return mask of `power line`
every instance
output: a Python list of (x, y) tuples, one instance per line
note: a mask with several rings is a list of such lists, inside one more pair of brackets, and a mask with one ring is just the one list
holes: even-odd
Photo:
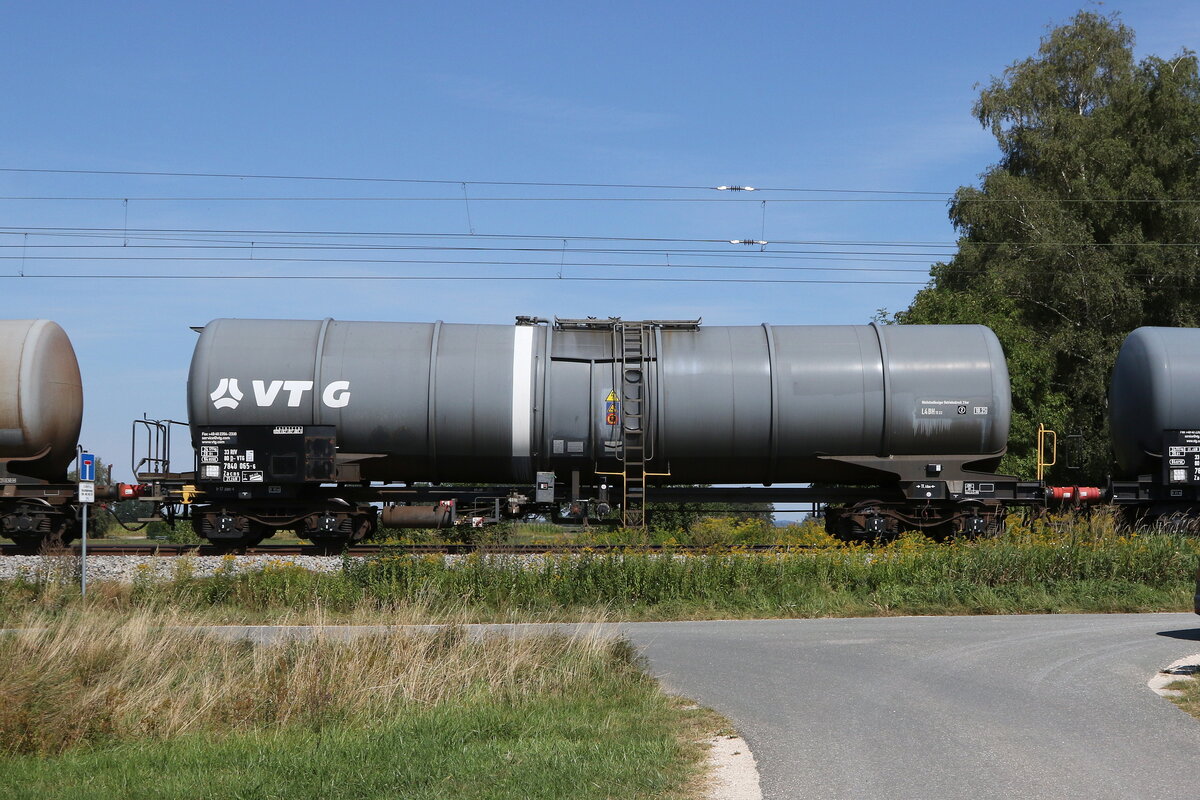
[[(191, 234), (199, 236), (235, 236), (252, 237), (275, 236), (304, 236), (342, 238), (410, 238), (483, 240), (488, 239), (602, 241), (729, 244), (726, 238), (637, 237), (549, 234), (521, 234), (438, 232), (262, 229), (81, 227), (73, 226), (0, 226), (0, 235), (22, 236), (27, 235), (97, 238), (112, 236), (161, 240), (167, 234)], [(954, 242), (866, 240), (794, 240), (772, 239), (768, 245), (850, 246), (869, 247), (934, 247), (951, 249), (966, 246), (1083, 247), (1200, 247), (1200, 242), (1085, 242), (1081, 241), (1031, 242), (1008, 240), (982, 241), (966, 239)], [(230, 241), (250, 244), (251, 238), (215, 240), (207, 238), (183, 241)], [(674, 248), (649, 252), (682, 252)], [(302, 244), (320, 244), (324, 243), (303, 242)], [(257, 243), (264, 244), (261, 239), (254, 239)], [(549, 248), (557, 252), (561, 248)]]
[[(276, 237), (284, 234), (263, 234), (252, 239), (248, 236), (236, 238), (217, 232), (203, 238), (166, 235), (141, 235), (115, 228), (113, 233), (61, 232), (0, 230), (0, 236), (88, 239), (121, 239), (121, 245), (51, 243), (30, 245), (39, 248), (80, 248), (127, 247), (177, 249), (216, 247), (247, 247), (253, 244), (259, 247), (283, 249), (382, 250), (401, 249), (414, 250), (446, 248), (450, 245), (406, 244), (363, 242), (290, 241), (262, 236)], [(504, 241), (542, 241), (550, 239), (593, 242), (700, 243), (714, 243), (729, 244), (728, 240), (700, 239), (660, 239), (625, 237), (563, 237), (503, 235), (399, 234), (395, 237), (403, 240), (424, 239), (463, 239), (474, 241), (493, 239)], [(728, 247), (703, 249), (675, 247), (658, 248), (590, 248), (595, 252), (675, 253), (709, 253), (740, 257), (755, 255), (762, 251), (733, 250)], [(800, 245), (834, 247), (931, 247), (950, 248), (955, 246), (936, 243), (837, 242), (833, 241), (773, 240), (771, 245)], [(125, 242), (182, 242), (187, 244), (125, 244)], [(946, 255), (904, 251), (892, 255)], [(519, 248), (475, 247), (481, 250), (514, 250)], [(377, 240), (387, 238), (381, 235), (360, 237)], [(330, 239), (345, 239), (349, 236), (329, 236)], [(774, 253), (800, 252), (775, 249)], [(0, 244), (0, 248), (18, 246), (9, 244)], [(557, 248), (541, 248), (549, 251)]]
[[(13, 196), (0, 196), (0, 201), (22, 201), (118, 202), (123, 201), (150, 202), (215, 202), (250, 201), (290, 202), (294, 201), (343, 202), (442, 202), (463, 203), (463, 197), (437, 196), (370, 196), (366, 197), (328, 196), (140, 196), (46, 195)], [(718, 197), (639, 197), (625, 196), (593, 197), (567, 196), (471, 196), (471, 202), (599, 202), (694, 203), (760, 203), (758, 198)], [(809, 198), (778, 198), (770, 201), (780, 203), (844, 203), (946, 202), (941, 198), (907, 197), (840, 197), (834, 198), (813, 197)]]
[[(289, 202), (442, 202), (463, 203), (461, 196), (191, 196), (18, 195), (0, 196), (0, 201), (113, 202), (125, 201), (148, 202), (227, 202), (250, 201)], [(573, 196), (471, 196), (471, 202), (495, 202), (700, 203), (761, 203), (760, 198), (724, 197), (648, 197), (614, 196), (587, 197)], [(1026, 198), (978, 197), (968, 199), (973, 203), (1002, 204), (1114, 204), (1200, 204), (1199, 198)], [(774, 198), (769, 202), (810, 204), (821, 203), (946, 203), (947, 197), (919, 197), (889, 196), (885, 197), (804, 197)], [(829, 190), (854, 194), (853, 190)]]
[[(411, 184), (415, 185), (494, 186), (657, 190), (786, 192), (820, 194), (914, 196), (898, 200), (912, 202), (942, 202), (955, 195), (956, 191), (830, 188), (826, 187), (775, 187), (728, 185), (609, 183), (547, 181), (516, 181), (404, 178), (373, 176), (290, 175), (282, 174), (31, 168), (0, 167), (0, 172), (7, 173), (199, 178)], [(291, 196), (269, 197), (167, 197), (29, 196), (25, 197), (0, 197), (0, 200), (129, 200), (152, 201), (189, 200), (208, 201), (259, 200), (283, 201), (296, 200), (377, 200), (462, 201), (462, 196), (415, 198), (378, 197), (311, 197)], [(760, 198), (582, 198), (475, 197), (470, 200), (630, 201), (689, 202), (761, 202)], [(984, 198), (970, 198), (970, 202), (1157, 203), (1199, 203), (1197, 199), (1156, 198), (1060, 199)], [(886, 198), (847, 198), (828, 200), (805, 198), (788, 200), (776, 197), (773, 202), (893, 202)]]
[[(0, 260), (37, 261), (120, 261), (124, 262), (227, 263), (364, 264), (416, 264), (462, 266), (544, 266), (557, 268), (560, 263), (547, 261), (505, 261), (437, 259), (351, 259), (296, 257), (239, 257), (217, 256), (208, 257), (186, 256), (177, 257), (163, 256), (141, 257), (99, 256), (40, 256), (0, 255)], [(572, 262), (561, 265), (568, 267), (664, 269), (701, 269), (803, 271), (928, 273), (928, 269), (863, 267), (762, 265), (742, 264), (730, 265), (665, 263), (598, 262)]]
[[(166, 177), (316, 181), (450, 185), (506, 186), (645, 189), (666, 190), (744, 190), (749, 187), (673, 184), (599, 183), (575, 182), (514, 181), (402, 178), (361, 176), (330, 176), (196, 172), (110, 170), (23, 168), (0, 168), (0, 172), (15, 173)], [(953, 193), (913, 190), (873, 190), (785, 187), (751, 187), (752, 191), (873, 194), (947, 195)]]
[[(0, 235), (84, 238), (118, 238), (131, 240), (239, 244), (247, 245), (251, 242), (284, 246), (328, 246), (334, 248), (385, 249), (401, 245), (357, 243), (337, 244), (307, 241), (289, 243), (285, 241), (264, 242), (263, 238), (228, 238), (228, 234), (214, 230), (210, 236), (195, 238), (158, 234), (137, 236), (138, 229), (77, 229), (82, 230), (106, 230), (112, 232), (102, 233), (67, 232), (74, 229), (42, 229), (0, 230)], [(362, 238), (426, 239), (509, 240), (604, 241), (619, 242), (729, 244), (729, 239), (595, 236), (568, 236), (504, 234), (406, 233), (389, 234), (364, 234)], [(935, 242), (896, 242), (861, 240), (776, 240), (768, 242), (773, 245), (800, 245), (842, 247), (851, 246), (874, 247), (927, 247), (954, 248), (956, 244)], [(263, 237), (290, 235), (284, 233), (262, 233)], [(43, 247), (66, 246), (62, 245), (37, 245)], [(346, 238), (354, 234), (345, 234), (336, 238)], [(671, 252), (677, 252), (678, 248), (665, 248)], [(724, 252), (733, 252), (725, 247)], [(199, 237), (204, 231), (197, 231)]]
[(0, 275), (0, 279), (57, 279), (90, 280), (217, 280), (225, 281), (264, 280), (406, 281), (542, 281), (691, 283), (796, 284), (885, 285), (925, 286), (927, 281), (906, 281), (795, 279), (657, 277), (563, 276), (472, 276), (316, 275), (227, 275), (205, 274), (182, 275), (176, 274), (84, 274), (12, 274)]
[[(26, 253), (28, 249), (77, 251), (184, 251), (178, 256), (119, 256), (67, 254), (29, 256), (30, 260), (60, 260), (64, 261), (87, 260), (160, 260), (167, 261), (190, 260), (222, 260), (222, 257), (191, 255), (195, 252), (216, 251), (290, 252), (301, 251), (335, 252), (346, 251), (357, 253), (402, 249), (411, 252), (454, 252), (460, 248), (410, 248), (267, 245), (247, 243), (243, 245), (148, 245), (140, 244), (120, 245), (31, 245), (27, 249), (20, 244), (0, 245), (0, 250), (19, 250)], [(631, 251), (596, 249), (569, 250), (573, 254), (628, 256), (660, 256), (665, 260), (655, 263), (616, 262), (637, 266), (661, 266), (669, 256), (685, 256), (696, 258), (739, 259), (739, 267), (754, 261), (863, 261), (881, 263), (902, 263), (929, 264), (929, 259), (878, 257), (883, 256), (912, 254), (867, 253), (855, 254), (849, 251), (780, 251), (776, 253), (726, 254), (687, 250), (659, 251)], [(295, 257), (287, 260), (306, 261), (377, 261), (407, 263), (416, 259), (372, 259)], [(491, 248), (471, 252), (529, 252), (550, 254), (556, 251), (543, 249)], [(523, 263), (538, 264), (551, 262), (516, 262), (450, 261), (419, 259), (431, 263)], [(270, 256), (252, 260), (271, 260)], [(0, 254), (0, 259), (13, 258)]]
[[(145, 250), (195, 251), (216, 250), (247, 250), (253, 245), (256, 251), (335, 251), (364, 252), (381, 251), (491, 253), (561, 253), (561, 248), (521, 247), (459, 247), (439, 245), (424, 246), (350, 247), (311, 245), (275, 245), (260, 243), (248, 243), (236, 245), (146, 245), (142, 244), (118, 245), (35, 245), (25, 248), (20, 244), (0, 245), (4, 249), (95, 250), (118, 250), (122, 251)], [(802, 260), (814, 256), (836, 256), (835, 260), (855, 260), (844, 258), (852, 256), (868, 260), (893, 261), (903, 263), (927, 263), (928, 259), (947, 255), (942, 253), (834, 250), (784, 250), (732, 253), (710, 250), (684, 248), (669, 250), (606, 248), (576, 248), (571, 253), (628, 256), (688, 256), (700, 258), (742, 259), (753, 260)], [(88, 256), (64, 255), (63, 259), (85, 258)], [(910, 256), (925, 256), (928, 258), (907, 258)], [(52, 258), (55, 256), (37, 256), (37, 258)], [(169, 255), (155, 258), (170, 259)], [(128, 256), (135, 260), (141, 256)]]
[[(35, 231), (44, 232), (37, 235), (86, 236), (88, 231), (97, 231), (96, 237), (106, 234), (118, 234), (123, 237), (130, 233), (146, 232), (155, 234), (166, 233), (269, 235), (277, 236), (304, 235), (339, 237), (441, 238), (478, 240), (491, 239), (539, 239), (591, 241), (607, 241), (707, 243), (729, 244), (728, 238), (634, 237), (587, 235), (470, 233), (453, 232), (369, 231), (305, 231), (237, 229), (177, 229), (50, 227), (0, 227), (0, 235), (24, 235)], [(923, 246), (936, 247), (955, 247), (955, 243), (918, 241), (852, 240), (792, 240), (772, 239), (771, 244), (888, 246), (907, 247)], [(193, 240), (189, 239), (184, 241), (210, 241), (210, 239)]]
[[(252, 245), (262, 250), (381, 251), (400, 250), (404, 251), (441, 250), (492, 252), (559, 252), (562, 248), (538, 247), (457, 246), (441, 244), (396, 244), (265, 241), (123, 236), (107, 234), (65, 234), (41, 234), (69, 238), (114, 238), (123, 240), (121, 244), (73, 244), (53, 243), (29, 244), (27, 249), (38, 249), (207, 250), (229, 250), (244, 249)], [(867, 250), (800, 250), (788, 249), (735, 251), (709, 248), (614, 248), (592, 247), (571, 250), (578, 253), (659, 254), (710, 254), (721, 257), (756, 258), (782, 254), (882, 255), (940, 257), (954, 254), (946, 252)], [(961, 246), (1007, 246), (1032, 248), (1055, 247), (1111, 247), (1200, 248), (1200, 242), (1061, 243), (1023, 242), (963, 242)], [(906, 245), (869, 242), (798, 242), (770, 241), (768, 245), (795, 244), (834, 247), (901, 247)], [(0, 244), (0, 249), (26, 247), (24, 243)], [(0, 235), (23, 235), (19, 233), (0, 231)], [(138, 242), (168, 242), (164, 244), (147, 244)], [(613, 237), (612, 241), (624, 241)], [(700, 242), (712, 240), (690, 240)], [(934, 244), (925, 246), (942, 247)]]

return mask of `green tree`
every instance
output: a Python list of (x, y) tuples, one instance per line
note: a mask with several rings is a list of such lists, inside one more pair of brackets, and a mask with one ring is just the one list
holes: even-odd
[(994, 328), (1007, 352), (1013, 385), (1014, 415), (1009, 455), (1001, 468), (1026, 477), (1034, 472), (1034, 432), (1038, 423), (1084, 434), (1082, 456), (1086, 477), (1098, 481), (1110, 467), (1105, 404), (1108, 378), (1122, 339), (1140, 325), (1189, 326), (1200, 324), (1200, 272), (1196, 268), (1200, 237), (1200, 85), (1195, 54), (1185, 50), (1168, 61), (1152, 55), (1136, 63), (1133, 54), (1134, 33), (1116, 16), (1084, 11), (1044, 36), (1037, 55), (1014, 63), (982, 89), (972, 112), (995, 136), (1002, 155), (977, 186), (958, 189), (948, 212), (959, 234), (957, 255), (931, 268), (931, 282), (895, 320), (902, 323), (984, 323)]

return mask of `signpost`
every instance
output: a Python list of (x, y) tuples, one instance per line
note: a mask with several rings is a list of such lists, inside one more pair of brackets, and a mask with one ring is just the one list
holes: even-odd
[(96, 460), (94, 454), (84, 453), (80, 447), (78, 458), (78, 500), (80, 504), (81, 524), (81, 596), (86, 598), (87, 584), (87, 522), (89, 505), (95, 502), (95, 472)]

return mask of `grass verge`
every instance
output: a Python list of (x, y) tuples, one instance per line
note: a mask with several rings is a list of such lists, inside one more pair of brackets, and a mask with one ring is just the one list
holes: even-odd
[(1184, 680), (1179, 680), (1167, 686), (1167, 689), (1177, 691), (1178, 695), (1168, 696), (1170, 700), (1186, 712), (1200, 720), (1200, 679), (1192, 678)]
[[(130, 584), (94, 583), (89, 606), (118, 610), (183, 609), (234, 622), (419, 622), (451, 616), (459, 621), (553, 621), (602, 618), (635, 620), (892, 615), (1182, 611), (1190, 609), (1200, 540), (1180, 535), (1127, 531), (1105, 515), (1061, 524), (1013, 522), (1000, 538), (939, 544), (914, 534), (882, 547), (830, 545), (767, 553), (721, 547), (700, 554), (624, 551), (526, 557), (477, 555), (448, 558), (397, 553), (364, 559), (347, 559), (339, 573), (317, 574), (282, 560), (254, 572), (239, 572), (232, 559), (212, 577), (194, 577), (188, 559), (174, 560), (175, 574), (167, 580), (150, 577), (148, 570)], [(48, 572), (0, 583), (0, 623), (30, 606), (50, 611), (78, 606), (78, 593), (70, 578)]]
[(702, 748), (681, 734), (697, 716), (663, 694), (641, 670), (627, 643), (598, 638), (530, 637), (469, 638), (459, 629), (360, 638), (348, 643), (325, 636), (267, 646), (225, 641), (191, 630), (177, 617), (147, 613), (115, 614), (93, 609), (91, 613), (27, 614), (19, 632), (0, 637), (0, 794), (7, 798), (216, 798), (420, 798), (681, 797), (697, 772)]

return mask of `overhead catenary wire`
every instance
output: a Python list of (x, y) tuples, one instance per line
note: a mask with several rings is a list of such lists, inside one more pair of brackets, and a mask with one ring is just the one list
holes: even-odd
[[(803, 193), (821, 195), (855, 195), (850, 197), (773, 198), (778, 202), (945, 202), (955, 196), (958, 190), (874, 189), (827, 187), (764, 186), (651, 183), (610, 183), (571, 181), (549, 181), (475, 180), (370, 176), (304, 175), (187, 171), (111, 170), (89, 169), (0, 167), (0, 173), (20, 174), (198, 178), (216, 179), (372, 183), (423, 185), (455, 185), (462, 188), (464, 196), (405, 197), (220, 196), (5, 196), (1, 200), (52, 200), (227, 201), (250, 200), (288, 201), (459, 201), (465, 199), (467, 186), (486, 186), (538, 188), (592, 188), (597, 189), (664, 190)], [(523, 197), (471, 197), (481, 201), (592, 201), (657, 202), (761, 202), (760, 198), (720, 197), (692, 198), (620, 197)], [(1200, 199), (1155, 197), (1113, 198), (1004, 198), (984, 196), (968, 198), (970, 202), (1037, 203), (1200, 203)]]
[[(54, 255), (29, 255), (30, 260), (171, 260), (175, 261), (230, 260), (229, 257), (194, 254), (221, 251), (285, 252), (360, 253), (382, 252), (483, 254), (500, 253), (561, 254), (563, 247), (472, 247), (436, 245), (375, 246), (304, 244), (276, 244), (246, 242), (213, 244), (33, 244), (26, 246), (22, 243), (0, 244), (0, 251), (20, 249), (24, 253), (30, 250), (55, 251)], [(770, 251), (760, 250), (733, 253), (709, 249), (679, 248), (659, 249), (607, 248), (576, 248), (573, 253), (620, 257), (651, 256), (684, 256), (701, 259), (737, 259), (741, 265), (761, 261), (856, 261), (882, 263), (909, 263), (930, 265), (931, 259), (941, 259), (954, 254), (939, 252), (926, 253), (897, 251), (863, 250), (780, 249)], [(356, 258), (321, 258), (296, 256), (285, 259), (294, 261), (405, 262), (413, 259)], [(148, 251), (168, 251), (176, 255), (90, 255), (113, 250), (129, 253)], [(0, 260), (14, 257), (0, 255)]]
[(467, 266), (545, 266), (560, 269), (564, 266), (598, 268), (699, 269), (798, 271), (847, 272), (891, 272), (928, 273), (928, 268), (893, 268), (871, 267), (762, 265), (746, 264), (727, 265), (670, 263), (594, 262), (573, 262), (566, 264), (564, 250), (560, 262), (538, 261), (444, 259), (334, 259), (287, 257), (263, 257), (259, 255), (214, 257), (175, 257), (165, 256), (143, 257), (101, 256), (96, 257), (82, 256), (59, 257), (55, 256), (31, 256), (27, 258), (17, 255), (0, 255), (1, 260), (46, 261), (110, 261), (131, 262), (228, 263), (233, 262), (317, 264), (413, 264)]
[[(728, 238), (648, 237), (589, 235), (437, 232), (219, 228), (135, 228), (75, 226), (0, 226), (0, 235), (22, 236), (27, 235), (91, 238), (112, 236), (160, 240), (164, 236), (171, 234), (202, 236), (229, 236), (258, 237), (257, 242), (268, 236), (303, 236), (341, 238), (413, 238), (446, 239), (460, 238), (476, 240), (488, 239), (606, 241), (728, 244)], [(1200, 247), (1200, 242), (1157, 242), (1151, 241), (1129, 242), (1095, 242), (1073, 241), (1031, 242), (1011, 240), (962, 240), (954, 242), (880, 240), (771, 239), (770, 245), (850, 246), (871, 247), (934, 247), (952, 249), (964, 246), (1085, 247)], [(251, 238), (218, 241), (233, 241), (249, 245)], [(186, 241), (208, 242), (214, 239), (206, 238)]]
[[(716, 186), (697, 184), (661, 184), (519, 181), (406, 178), (372, 176), (345, 176), (232, 173), (189, 171), (155, 171), (0, 167), (0, 172), (7, 173), (163, 177), (209, 178), (248, 180), (317, 181), (449, 185), (513, 186), (579, 188), (607, 188), (674, 190), (721, 190), (750, 188), (743, 186)], [(753, 191), (879, 194), (913, 194), (944, 195), (946, 192), (915, 190), (876, 190), (787, 187), (758, 187)]]
[(169, 274), (57, 273), (53, 274), (0, 274), (0, 279), (25, 280), (49, 279), (128, 280), (167, 280), (176, 281), (199, 280), (240, 281), (254, 280), (375, 281), (559, 281), (603, 282), (625, 283), (634, 282), (679, 283), (802, 284), (880, 285), (925, 286), (927, 281), (889, 281), (867, 280), (735, 278), (576, 276), (560, 277), (556, 274), (541, 276), (526, 276), (368, 275), (310, 275), (302, 274), (280, 275), (206, 274)]
[[(135, 234), (143, 234), (140, 238), (161, 238), (162, 234), (176, 233), (202, 235), (295, 236), (357, 237), (368, 238), (462, 238), (475, 240), (494, 239), (552, 239), (679, 243), (728, 243), (726, 238), (646, 237), (598, 235), (486, 233), (391, 231), (332, 231), (194, 228), (182, 229), (156, 228), (128, 229)], [(124, 234), (125, 228), (41, 226), (0, 226), (0, 235), (21, 235), (27, 233), (48, 236), (112, 236), (114, 232)], [(788, 240), (774, 239), (773, 244), (891, 246), (917, 246), (954, 247), (955, 243), (922, 241), (854, 240)], [(187, 241), (211, 241), (207, 238)], [(234, 240), (249, 243), (249, 239)]]
[[(732, 258), (754, 260), (804, 260), (810, 258), (836, 260), (872, 260), (907, 263), (927, 263), (929, 257), (939, 257), (946, 254), (930, 254), (876, 251), (799, 250), (751, 251), (744, 253), (725, 253), (710, 250), (688, 249), (655, 250), (629, 249), (578, 248), (573, 253), (622, 256), (684, 255), (699, 258)], [(200, 246), (86, 245), (47, 246), (31, 245), (31, 249), (77, 250), (97, 251), (110, 250), (130, 251), (153, 250), (188, 251), (223, 250), (247, 250), (253, 245), (256, 252), (283, 251), (329, 251), (362, 252), (383, 251), (398, 252), (527, 253), (561, 254), (562, 248), (474, 248), (468, 247), (424, 246), (386, 248), (326, 248), (318, 246), (274, 246), (257, 243), (247, 243), (243, 245)], [(176, 256), (121, 256), (130, 259), (205, 259), (217, 256), (180, 255)], [(43, 256), (30, 258), (60, 258), (66, 260), (88, 259), (87, 255)], [(94, 256), (99, 259), (115, 258), (111, 256)], [(18, 245), (6, 245), (1, 248), (12, 249)], [(911, 258), (922, 255), (929, 256), (925, 258)]]
[[(463, 196), (280, 196), (246, 195), (198, 196), (169, 195), (149, 196), (83, 195), (2, 195), (0, 201), (110, 202), (123, 201), (152, 202), (230, 202), (253, 201), (286, 202), (463, 202)], [(679, 203), (761, 203), (761, 198), (726, 197), (582, 196), (473, 196), (469, 202), (480, 202)], [(1005, 204), (1200, 204), (1200, 198), (1132, 197), (1100, 198), (1023, 198), (982, 196), (969, 198), (971, 203)], [(805, 204), (828, 203), (842, 204), (857, 203), (946, 203), (951, 196), (928, 197), (920, 196), (840, 197), (795, 197), (773, 198), (770, 202)], [(839, 190), (854, 195), (853, 190)]]
[[(931, 264), (971, 247), (1200, 247), (1188, 242), (1078, 243), (977, 242), (973, 241), (766, 240), (766, 192), (812, 195), (769, 198), (773, 201), (791, 203), (946, 203), (955, 192), (720, 185), (507, 181), (238, 173), (2, 168), (5, 173), (303, 181), (338, 181), (456, 187), (453, 196), (356, 195), (256, 194), (135, 194), (37, 193), (0, 195), (0, 201), (121, 202), (124, 218), (121, 227), (19, 226), (0, 227), (0, 234), (22, 236), (20, 256), (0, 255), (0, 260), (21, 260), (21, 274), (2, 277), (124, 280), (495, 281), (568, 280), (614, 282), (876, 285), (928, 286)], [(734, 235), (708, 238), (498, 233), (478, 233), (471, 216), (471, 202), (665, 203), (760, 202), (760, 238), (752, 242)], [(359, 203), (464, 202), (468, 232), (175, 228), (128, 228), (129, 203), (244, 202)], [(299, 265), (422, 265), (459, 268), (433, 275), (379, 274), (147, 274), (107, 272), (68, 274), (56, 270), (38, 275), (40, 264), (84, 261), (125, 263), (152, 262), (229, 264), (269, 262)], [(1031, 202), (1068, 202), (1199, 203), (1199, 198), (1034, 198)], [(471, 186), (609, 190), (602, 192), (479, 194)], [(461, 254), (460, 258), (348, 256), (341, 253), (374, 253)], [(828, 273), (828, 278), (751, 277), (756, 271)], [(517, 257), (477, 257), (492, 254), (557, 255), (557, 264)], [(587, 274), (596, 269), (639, 269), (641, 274), (627, 277)], [(583, 274), (563, 275), (567, 249), (589, 261), (571, 261)], [(554, 269), (554, 275), (506, 274), (506, 269), (532, 268)], [(29, 242), (30, 237), (73, 238), (74, 244)], [(902, 273), (923, 273), (922, 280), (877, 280)], [(972, 201), (1025, 203), (1032, 199), (976, 197)], [(754, 244), (756, 252), (731, 252), (730, 245)], [(705, 277), (686, 274), (690, 270), (732, 273)], [(871, 264), (922, 264), (920, 268)], [(726, 263), (687, 263), (721, 258)], [(96, 243), (96, 239), (115, 239), (117, 244)], [(530, 246), (551, 239), (555, 246)], [(472, 245), (453, 244), (460, 239), (472, 239)], [(649, 245), (638, 247), (603, 246), (609, 244)], [(706, 196), (675, 196), (695, 191)], [(103, 254), (119, 248), (121, 256)], [(231, 252), (249, 248), (248, 256)], [(313, 257), (311, 251), (334, 257)], [(665, 263), (646, 263), (660, 257)]]

